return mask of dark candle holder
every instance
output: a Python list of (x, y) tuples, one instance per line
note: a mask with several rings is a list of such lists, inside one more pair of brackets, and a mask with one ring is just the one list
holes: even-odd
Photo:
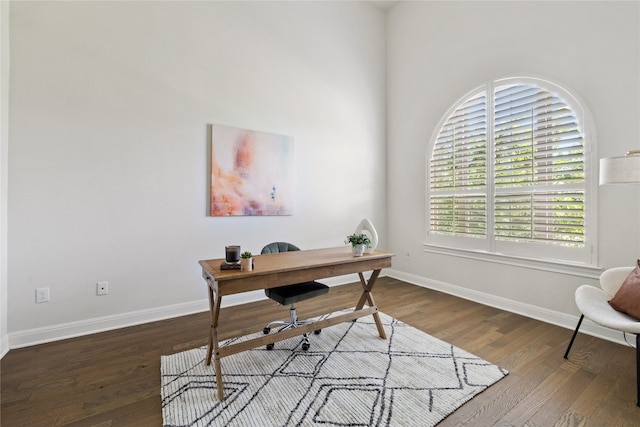
[(232, 245), (230, 246), (226, 246), (225, 249), (225, 259), (227, 263), (239, 263), (240, 259), (241, 247), (238, 245)]

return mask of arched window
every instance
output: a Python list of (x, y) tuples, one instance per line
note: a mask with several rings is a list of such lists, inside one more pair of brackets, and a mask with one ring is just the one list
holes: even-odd
[(527, 78), (511, 78), (491, 82), (473, 91), (453, 106), (445, 116), (432, 140), (432, 148), (427, 158), (428, 181), (427, 190), (428, 244), (463, 249), (549, 260), (564, 261), (590, 265), (595, 262), (591, 253), (594, 231), (591, 210), (592, 200), (591, 181), (590, 132), (586, 131), (584, 108), (573, 96), (559, 86), (543, 80)]

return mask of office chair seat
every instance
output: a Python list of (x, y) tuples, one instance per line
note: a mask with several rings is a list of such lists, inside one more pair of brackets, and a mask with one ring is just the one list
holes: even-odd
[(328, 293), (329, 289), (328, 286), (318, 282), (312, 281), (303, 283), (292, 285), (278, 287), (265, 290), (266, 296), (282, 305), (289, 305)]
[[(271, 330), (274, 326), (280, 326), (279, 331), (297, 327), (311, 323), (313, 321), (305, 320), (298, 320), (295, 303), (325, 294), (329, 292), (329, 287), (321, 283), (312, 281), (297, 284), (282, 286), (264, 290), (266, 296), (282, 305), (290, 305), (290, 319), (271, 322), (263, 329), (264, 334), (269, 334)], [(294, 251), (300, 250), (297, 246), (284, 242), (274, 242), (264, 247), (261, 253), (266, 254)], [(305, 333), (302, 349), (306, 351), (310, 346), (308, 338), (308, 334)], [(274, 344), (270, 343), (265, 347), (269, 350), (274, 349)], [(321, 330), (316, 330), (315, 333), (319, 334)]]

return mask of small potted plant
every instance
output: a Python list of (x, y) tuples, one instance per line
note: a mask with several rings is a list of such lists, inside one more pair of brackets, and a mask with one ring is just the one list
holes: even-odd
[(252, 271), (253, 263), (252, 254), (250, 251), (246, 251), (242, 253), (241, 252), (240, 258), (241, 256), (241, 271)]
[(370, 247), (371, 241), (367, 235), (362, 233), (358, 234), (354, 234), (348, 235), (344, 243), (350, 243), (352, 247), (352, 252), (354, 256), (362, 256), (366, 248)]

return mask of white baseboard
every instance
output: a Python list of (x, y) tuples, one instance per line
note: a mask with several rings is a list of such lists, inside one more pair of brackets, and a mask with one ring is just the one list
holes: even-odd
[[(423, 287), (435, 290), (493, 307), (566, 328), (573, 331), (580, 317), (512, 300), (466, 288), (391, 269), (386, 272), (387, 276)], [(621, 332), (612, 330), (596, 324), (585, 318), (579, 332), (621, 344), (627, 345)]]
[[(166, 306), (89, 319), (8, 333), (7, 346), (3, 340), (1, 349), (5, 354), (11, 349), (19, 348), (81, 336), (172, 318), (193, 314), (209, 310), (208, 298), (196, 301)], [(222, 307), (226, 307), (258, 301), (266, 298), (264, 291), (254, 291), (245, 293), (226, 296), (222, 301)], [(349, 283), (360, 280), (357, 275), (346, 275), (321, 281), (330, 286)]]
[(5, 334), (0, 337), (0, 359), (2, 359), (8, 352), (10, 348), (9, 345), (9, 340), (8, 335)]
[[(25, 347), (70, 338), (116, 329), (207, 311), (209, 307), (207, 298), (197, 301), (89, 319), (82, 321), (53, 325), (10, 333), (1, 339), (0, 358), (11, 349)], [(479, 303), (515, 313), (573, 330), (578, 321), (578, 317), (507, 299), (465, 288), (390, 269), (382, 271), (381, 277), (387, 276), (423, 287), (440, 291)], [(585, 319), (580, 332), (621, 344), (625, 343), (621, 333), (600, 326)], [(266, 299), (262, 290), (247, 293), (227, 296), (223, 300), (222, 307), (227, 307)], [(358, 275), (348, 275), (323, 280), (329, 287), (359, 281)]]
[[(101, 332), (182, 316), (193, 314), (209, 310), (209, 304), (207, 298), (197, 301), (113, 315), (89, 319), (81, 321), (60, 324), (10, 333), (8, 339), (8, 348), (12, 349), (24, 347)], [(255, 291), (243, 294), (241, 299), (239, 295), (233, 295), (225, 298), (222, 306), (226, 307), (255, 301), (265, 298), (264, 293)]]
[(81, 336), (140, 324), (204, 311), (208, 309), (208, 300), (202, 300), (174, 305), (107, 316), (31, 329), (9, 333), (9, 348), (13, 349)]

